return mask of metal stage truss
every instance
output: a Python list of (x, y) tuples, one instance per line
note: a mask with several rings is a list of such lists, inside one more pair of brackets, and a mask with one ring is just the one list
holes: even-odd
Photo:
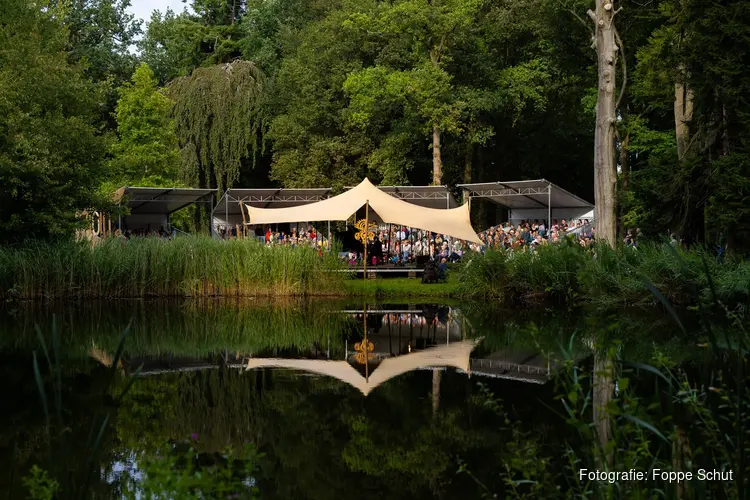
[(511, 215), (515, 214), (517, 219), (546, 219), (547, 225), (551, 226), (553, 217), (566, 218), (580, 217), (594, 208), (592, 204), (545, 179), (535, 180), (457, 184), (463, 192), (464, 201), (474, 199), (486, 199), (508, 209)]

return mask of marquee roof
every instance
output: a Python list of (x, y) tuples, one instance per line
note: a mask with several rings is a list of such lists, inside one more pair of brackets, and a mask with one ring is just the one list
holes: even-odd
[(458, 208), (446, 209), (429, 208), (416, 205), (390, 195), (374, 186), (368, 179), (364, 179), (359, 185), (337, 196), (303, 206), (273, 209), (258, 208), (251, 206), (246, 207), (249, 217), (249, 224), (269, 224), (299, 222), (330, 221), (346, 221), (368, 202), (370, 206), (384, 222), (402, 225), (448, 235), (452, 237), (479, 243), (479, 239), (471, 224), (468, 203)]
[(212, 189), (175, 188), (133, 187), (128, 186), (119, 188), (115, 193), (114, 198), (115, 202), (123, 202), (130, 210), (131, 215), (136, 214), (171, 214), (195, 202), (211, 202)]
[(457, 186), (463, 190), (472, 198), (485, 198), (511, 209), (540, 209), (545, 208), (566, 209), (593, 209), (592, 204), (562, 188), (544, 179), (533, 180), (463, 184)]

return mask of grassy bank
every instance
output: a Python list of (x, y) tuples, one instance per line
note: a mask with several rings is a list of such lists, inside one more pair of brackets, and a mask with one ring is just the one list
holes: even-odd
[(674, 305), (693, 306), (697, 297), (707, 300), (711, 298), (710, 284), (704, 268), (704, 260), (720, 300), (731, 307), (743, 307), (750, 302), (750, 263), (729, 261), (720, 264), (711, 255), (672, 249), (666, 246), (644, 246), (636, 250), (629, 248), (597, 248), (593, 254), (572, 243), (544, 246), (532, 254), (523, 252), (489, 252), (483, 255), (467, 256), (464, 263), (450, 268), (448, 283), (425, 285), (417, 278), (383, 278), (365, 281), (334, 270), (342, 267), (332, 254), (321, 256), (312, 248), (267, 247), (251, 241), (220, 241), (198, 237), (168, 241), (157, 239), (107, 240), (94, 248), (76, 243), (38, 243), (21, 248), (0, 248), (0, 300), (12, 299), (121, 298), (209, 296), (326, 296), (376, 298), (411, 298), (434, 299), (452, 297), (487, 300), (506, 305), (549, 303), (568, 306), (589, 305), (608, 309), (653, 306), (659, 302), (648, 286), (649, 282)]
[(742, 261), (717, 262), (715, 257), (699, 251), (688, 252), (667, 246), (643, 246), (638, 249), (597, 247), (593, 254), (572, 243), (541, 247), (536, 253), (507, 252), (499, 251), (474, 256), (461, 268), (457, 293), (465, 297), (484, 298), (491, 297), (506, 303), (517, 302), (531, 303), (549, 301), (565, 304), (584, 304), (604, 308), (656, 305), (660, 301), (649, 289), (649, 282), (675, 306), (692, 306), (697, 300), (712, 301), (711, 284), (707, 275), (711, 277), (718, 299), (730, 307), (743, 307), (750, 302), (750, 263)]
[(454, 272), (447, 283), (423, 285), (419, 279), (393, 278), (364, 281), (346, 273), (330, 272), (342, 266), (333, 255), (326, 254), (321, 258), (316, 250), (305, 247), (266, 247), (252, 241), (219, 241), (202, 237), (187, 237), (169, 241), (153, 238), (132, 239), (124, 243), (116, 239), (105, 240), (94, 248), (82, 243), (36, 243), (20, 248), (0, 248), (0, 299), (47, 300), (88, 298), (114, 299), (125, 298), (210, 296), (314, 296), (401, 297), (447, 297), (456, 295), (458, 283)]
[(290, 295), (337, 293), (344, 278), (328, 271), (338, 265), (333, 256), (326, 254), (321, 258), (314, 248), (268, 248), (250, 240), (220, 241), (204, 237), (185, 237), (170, 241), (154, 238), (132, 239), (126, 242), (110, 238), (93, 248), (86, 244), (73, 242), (37, 243), (21, 248), (0, 248), (0, 298), (38, 299), (83, 298), (129, 298), (146, 297)]

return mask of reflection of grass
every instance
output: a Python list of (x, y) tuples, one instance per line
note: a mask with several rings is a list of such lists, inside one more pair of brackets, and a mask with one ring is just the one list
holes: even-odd
[[(137, 302), (122, 310), (110, 303), (111, 310), (98, 308), (85, 308), (61, 317), (64, 327), (60, 337), (62, 354), (67, 358), (86, 358), (94, 349), (99, 353), (114, 354), (122, 330), (133, 320), (125, 353), (130, 357), (166, 355), (188, 357), (201, 357), (213, 354), (236, 353), (249, 354), (267, 350), (292, 348), (306, 350), (316, 346), (325, 348), (329, 340), (332, 353), (343, 349), (341, 340), (347, 318), (331, 313), (332, 304), (320, 304), (316, 306), (306, 302), (288, 303), (279, 308), (273, 303), (238, 304), (232, 301), (199, 301), (183, 303), (178, 309), (173, 303), (156, 302), (148, 303)], [(17, 334), (1, 337), (0, 345), (5, 344), (15, 350), (31, 350), (38, 344), (33, 324), (41, 321), (38, 314), (21, 314), (22, 323), (11, 326)]]
[(347, 295), (356, 296), (379, 297), (387, 297), (391, 296), (398, 297), (450, 297), (456, 295), (458, 283), (457, 279), (450, 277), (446, 283), (428, 284), (423, 284), (419, 278), (379, 278), (370, 280), (354, 279), (344, 282), (343, 289)]

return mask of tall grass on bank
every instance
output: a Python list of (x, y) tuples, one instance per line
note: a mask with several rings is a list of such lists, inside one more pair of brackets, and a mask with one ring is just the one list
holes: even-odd
[(115, 298), (199, 296), (303, 295), (312, 292), (335, 291), (341, 278), (328, 271), (338, 266), (335, 256), (326, 253), (321, 257), (316, 249), (305, 247), (268, 247), (250, 240), (220, 241), (205, 237), (183, 237), (171, 241), (154, 238), (138, 238), (124, 242), (117, 238), (108, 239), (93, 247), (85, 243), (67, 242), (47, 243), (37, 242), (21, 248), (0, 248), (0, 298), (16, 297), (21, 299), (100, 298)]
[(537, 302), (549, 300), (569, 304), (587, 304), (598, 307), (609, 308), (656, 305), (658, 301), (646, 285), (644, 279), (651, 283), (673, 304), (680, 306), (694, 305), (698, 299), (708, 300), (710, 296), (709, 284), (703, 269), (703, 259), (708, 263), (708, 271), (714, 278), (718, 299), (732, 307), (744, 306), (750, 302), (750, 262), (728, 260), (722, 264), (702, 250), (686, 251), (663, 245), (645, 245), (636, 249), (627, 247), (615, 249), (599, 245), (592, 250), (586, 250), (570, 241), (557, 245), (543, 246), (533, 253), (500, 251), (490, 251), (483, 255), (474, 254), (468, 259), (461, 272), (458, 293), (466, 297), (491, 297), (508, 302)]

